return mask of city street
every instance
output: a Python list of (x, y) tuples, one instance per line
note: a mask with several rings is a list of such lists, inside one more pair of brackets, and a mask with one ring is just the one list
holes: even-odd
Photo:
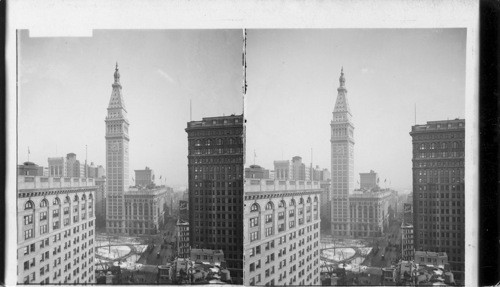
[[(384, 235), (386, 236), (377, 239), (378, 246), (378, 250), (373, 256), (373, 254), (365, 260), (364, 265), (374, 267), (389, 267), (400, 258), (400, 252), (398, 247), (400, 238), (400, 221), (394, 221), (389, 228), (389, 232)], [(374, 246), (376, 251), (377, 244)]]
[[(143, 257), (139, 261), (139, 263), (150, 265), (163, 265), (170, 261), (174, 258), (175, 254), (175, 245), (176, 223), (176, 219), (169, 217), (165, 226), (158, 235), (152, 235), (149, 244), (154, 244), (154, 249), (151, 251), (146, 251)], [(163, 244), (166, 242), (168, 244)]]

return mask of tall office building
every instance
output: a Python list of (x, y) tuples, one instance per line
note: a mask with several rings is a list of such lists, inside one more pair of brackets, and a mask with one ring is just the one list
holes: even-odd
[(274, 170), (275, 178), (281, 180), (291, 180), (292, 178), (290, 162), (289, 160), (276, 160), (278, 161), (274, 161)]
[(122, 87), (120, 83), (120, 74), (118, 69), (118, 65), (116, 65), (114, 76), (114, 82), (112, 85), (112, 93), (107, 110), (108, 114), (105, 120), (106, 132), (106, 184), (107, 192), (106, 205), (107, 203), (106, 213), (107, 233), (125, 234), (125, 220), (124, 194), (129, 186), (129, 163), (128, 154), (129, 138), (128, 131), (129, 123), (127, 117), (127, 113), (122, 94)]
[(320, 201), (322, 190), (319, 182), (254, 179), (246, 179), (245, 186), (245, 268), (245, 286), (275, 286), (294, 285), (298, 286), (315, 285), (321, 285), (320, 274)]
[(347, 99), (347, 90), (345, 86), (345, 77), (342, 69), (339, 80), (340, 84), (336, 101), (333, 113), (333, 118), (331, 122), (331, 170), (332, 184), (331, 186), (332, 194), (331, 198), (332, 202), (331, 206), (332, 210), (331, 214), (332, 234), (335, 236), (350, 236), (349, 199), (349, 195), (354, 189), (354, 158), (353, 154), (354, 150), (354, 126), (351, 120), (351, 113)]
[(62, 177), (51, 177), (24, 175), (19, 175), (17, 183), (17, 275), (19, 284), (78, 284), (95, 283), (95, 261), (94, 257), (95, 241), (95, 225), (94, 202), (96, 189), (93, 179)]
[(244, 152), (243, 145), (243, 115), (204, 118), (200, 121), (192, 121), (187, 124), (188, 144), (189, 196), (189, 223), (191, 248), (204, 248), (216, 250), (222, 249), (225, 255), (228, 268), (231, 272), (231, 276), (242, 279), (243, 255), (243, 227), (241, 223), (243, 219), (243, 156)]
[(378, 186), (379, 180), (378, 174), (372, 170), (371, 169), (369, 173), (360, 173), (360, 188), (365, 190), (369, 190), (373, 189)]
[(67, 168), (66, 159), (63, 157), (49, 157), (48, 160), (49, 176), (54, 177), (63, 177), (67, 176)]
[(146, 166), (144, 170), (135, 170), (135, 186), (147, 186), (153, 183), (154, 183), (154, 174), (153, 170)]
[(423, 251), (446, 252), (453, 272), (457, 280), (464, 280), (465, 242), (464, 172), (465, 120), (461, 119), (453, 120), (431, 121), (426, 124), (413, 126), (411, 132), (413, 147), (413, 211), (414, 243), (416, 251)]

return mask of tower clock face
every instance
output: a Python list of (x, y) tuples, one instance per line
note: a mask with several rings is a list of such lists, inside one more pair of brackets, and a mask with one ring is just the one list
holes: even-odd
[(111, 145), (111, 150), (115, 152), (119, 150), (119, 146), (118, 143), (115, 143)]

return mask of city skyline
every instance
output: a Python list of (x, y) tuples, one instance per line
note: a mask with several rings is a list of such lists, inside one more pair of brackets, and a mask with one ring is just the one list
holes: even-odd
[(380, 174), (380, 184), (394, 187), (407, 190), (411, 190), (411, 126), (415, 124), (415, 106), (416, 104), (416, 124), (434, 120), (465, 118), (465, 61), (466, 29), (320, 29), (314, 30), (247, 30), (247, 73), (248, 91), (245, 103), (247, 157), (246, 167), (253, 163), (253, 154), (257, 154), (254, 163), (268, 169), (273, 169), (273, 160), (289, 159), (297, 155), (302, 157), (308, 167), (311, 162), (311, 148), (313, 152), (313, 166), (330, 169), (330, 123), (337, 94), (338, 78), (343, 66), (346, 82), (347, 96), (353, 117), (355, 142), (354, 149), (355, 182), (359, 181), (359, 173), (374, 170)]
[(187, 141), (184, 130), (188, 121), (213, 116), (239, 114), (243, 112), (241, 55), (242, 49), (242, 30), (140, 30), (128, 31), (94, 30), (93, 37), (51, 38), (31, 38), (26, 30), (19, 32), (18, 164), (28, 160), (28, 146), (30, 151), (29, 160), (41, 166), (47, 166), (47, 157), (64, 157), (71, 152), (76, 154), (81, 163), (85, 161), (86, 145), (88, 149), (88, 163), (105, 166), (105, 138), (104, 122), (111, 92), (115, 63), (119, 65), (124, 98), (130, 122), (130, 181), (133, 176), (133, 170), (148, 166), (156, 172), (156, 183), (180, 187), (187, 187)]

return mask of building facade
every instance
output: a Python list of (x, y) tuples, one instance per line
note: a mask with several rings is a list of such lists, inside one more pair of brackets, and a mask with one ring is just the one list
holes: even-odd
[(131, 235), (136, 235), (157, 234), (160, 228), (164, 222), (165, 214), (167, 210), (167, 188), (161, 187), (156, 188), (144, 189), (130, 188), (124, 195), (125, 210), (124, 214), (125, 233)]
[(224, 252), (229, 269), (233, 278), (237, 278), (242, 281), (243, 255), (243, 227), (241, 223), (243, 219), (243, 178), (244, 174), (243, 161), (243, 115), (232, 115), (228, 116), (204, 118), (200, 121), (189, 122), (186, 129), (188, 136), (189, 203), (190, 244), (192, 248), (220, 249)]
[(96, 227), (97, 228), (105, 228), (106, 226), (106, 179), (104, 178), (96, 178), (94, 180), (97, 187), (96, 194), (95, 199), (96, 197), (95, 205)]
[(291, 167), (291, 180), (306, 180), (306, 169), (305, 165), (302, 161), (302, 158), (299, 156), (295, 156), (292, 158)]
[(291, 168), (290, 161), (288, 160), (276, 160), (278, 161), (274, 161), (274, 178), (280, 180), (288, 180), (292, 179)]
[(245, 178), (268, 179), (269, 179), (269, 170), (266, 169), (258, 165), (250, 165), (250, 167), (246, 168), (245, 169)]
[(40, 173), (39, 166), (36, 164), (32, 162), (24, 162), (23, 165), (18, 165), (17, 172), (18, 175), (22, 175), (39, 176), (44, 176), (42, 175), (44, 174)]
[(391, 207), (393, 193), (388, 190), (383, 190), (378, 192), (357, 192), (349, 195), (349, 212), (351, 223), (350, 225), (351, 235), (355, 237), (378, 237), (382, 235), (389, 226), (389, 211)]
[(245, 185), (245, 218), (244, 222), (245, 234), (245, 273), (244, 286), (261, 285), (271, 286), (288, 285), (320, 285), (320, 206), (319, 202), (322, 190), (318, 182), (302, 181), (284, 181), (247, 179)]
[(377, 173), (372, 170), (371, 169), (369, 173), (360, 173), (360, 189), (370, 190), (375, 188), (378, 186), (379, 178)]
[(413, 210), (414, 242), (416, 251), (424, 251), (445, 252), (448, 256), (449, 262), (456, 279), (460, 281), (464, 280), (465, 240), (464, 174), (465, 128), (465, 120), (461, 119), (453, 120), (431, 121), (426, 124), (413, 126), (411, 132), (413, 148)]
[(177, 228), (176, 241), (177, 253), (177, 257), (182, 258), (189, 258), (190, 256), (189, 231), (189, 222), (179, 218), (176, 224)]
[(48, 160), (49, 176), (52, 177), (66, 177), (67, 175), (67, 166), (66, 161), (64, 157), (49, 157)]
[(19, 284), (78, 284), (95, 283), (94, 267), (95, 229), (94, 199), (97, 188), (94, 184), (93, 179), (62, 177), (18, 176), (17, 205), (17, 275)]
[(125, 234), (125, 209), (124, 194), (129, 186), (129, 138), (128, 131), (129, 123), (127, 117), (127, 113), (122, 94), (122, 87), (120, 81), (120, 74), (118, 69), (118, 65), (116, 65), (114, 76), (114, 82), (112, 85), (112, 92), (107, 110), (108, 114), (105, 120), (106, 133), (105, 137), (106, 141), (106, 175), (107, 183), (106, 218), (106, 232), (116, 234)]
[(81, 164), (79, 160), (76, 159), (76, 154), (74, 153), (68, 153), (65, 160), (66, 164), (66, 176), (73, 177), (86, 177), (85, 170), (85, 165)]
[(338, 93), (333, 113), (333, 118), (331, 122), (331, 170), (332, 184), (331, 188), (332, 196), (331, 228), (333, 236), (350, 236), (349, 199), (349, 195), (354, 189), (354, 126), (351, 119), (351, 111), (347, 99), (347, 90), (345, 86), (345, 77), (342, 69), (339, 81), (340, 85), (337, 89)]
[(154, 172), (149, 167), (145, 167), (145, 169), (143, 170), (135, 170), (135, 185), (138, 186), (142, 186), (144, 187), (154, 183)]
[(413, 260), (414, 256), (414, 247), (413, 224), (403, 222), (401, 226), (401, 244), (402, 260), (408, 261), (409, 260)]

